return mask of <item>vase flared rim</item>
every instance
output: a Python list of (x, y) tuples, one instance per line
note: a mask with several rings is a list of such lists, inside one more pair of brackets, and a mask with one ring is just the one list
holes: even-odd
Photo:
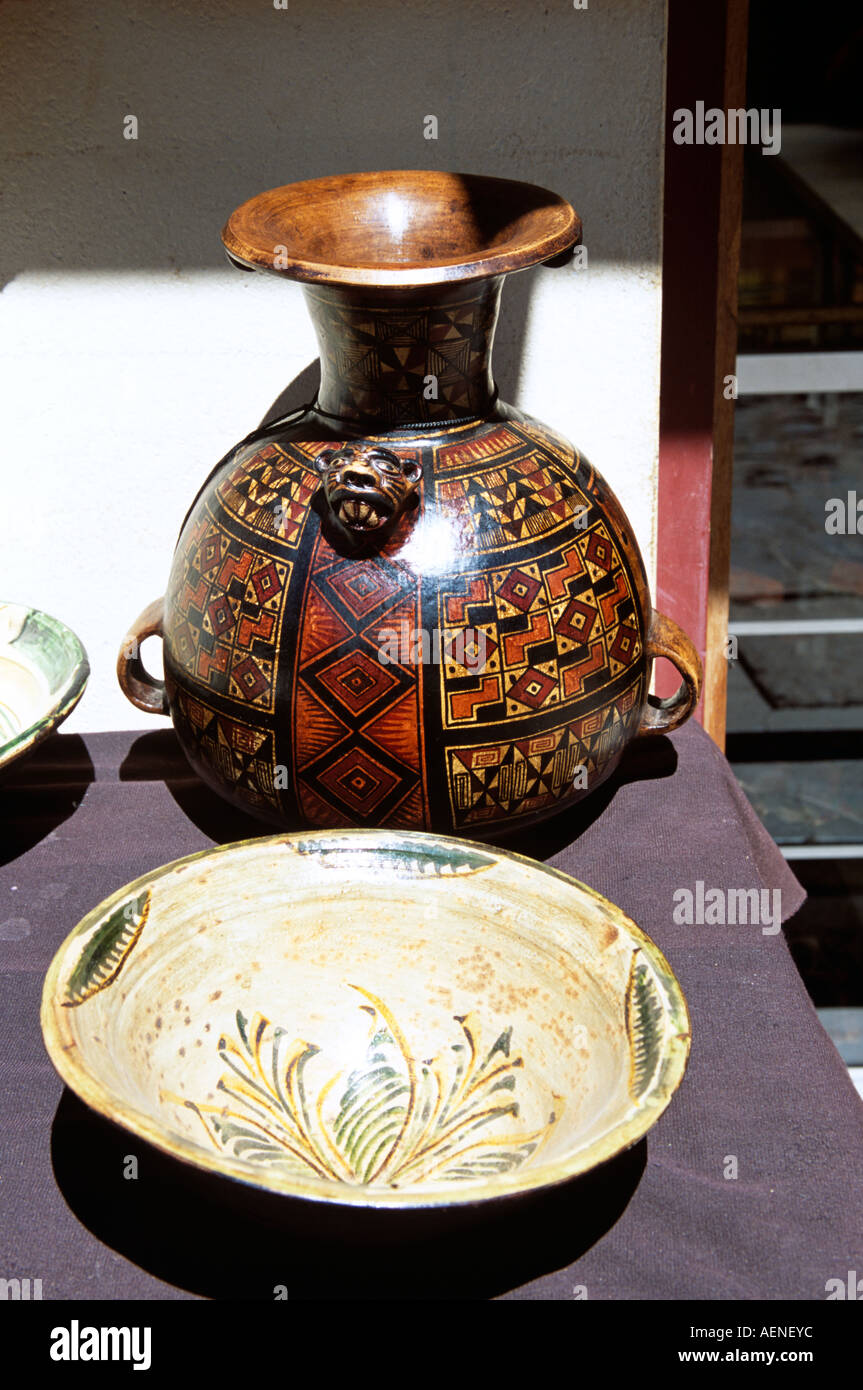
[(560, 196), (535, 184), (478, 175), (412, 169), (357, 173), (306, 180), (271, 189), (248, 200), (232, 213), (221, 236), (230, 260), (244, 269), (269, 271), (295, 280), (326, 285), (405, 289), (482, 279), (524, 269), (562, 255), (580, 241), (582, 223), (571, 205)]

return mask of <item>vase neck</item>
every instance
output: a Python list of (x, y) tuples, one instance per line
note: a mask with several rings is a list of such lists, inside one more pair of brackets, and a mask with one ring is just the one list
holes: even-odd
[(491, 348), (498, 312), (503, 275), (459, 285), (436, 284), (420, 291), (305, 285), (304, 290), (320, 346), (321, 378), (317, 404), (323, 412), (355, 422), (366, 421), (387, 427), (482, 416), (490, 412), (496, 399), (491, 367)]

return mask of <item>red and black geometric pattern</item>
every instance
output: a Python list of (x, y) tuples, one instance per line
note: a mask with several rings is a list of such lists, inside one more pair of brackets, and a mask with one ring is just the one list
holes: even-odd
[(172, 714), (178, 730), (193, 761), (201, 763), (234, 786), (239, 797), (253, 809), (279, 809), (277, 765), (274, 754), (274, 736), (272, 731), (219, 713), (184, 690), (180, 690)]
[(339, 556), (321, 534), (315, 543), (306, 588), (301, 639), (297, 655), (294, 694), (293, 742), (296, 792), (304, 818), (313, 825), (384, 825), (402, 827), (426, 823), (421, 752), (421, 694), (422, 666), (410, 660), (410, 637), (420, 626), (419, 581), (408, 567), (378, 555), (372, 564)]
[(293, 565), (254, 548), (234, 537), (204, 513), (189, 529), (185, 550), (178, 550), (171, 582), (174, 601), (168, 612), (168, 637), (174, 663), (191, 682), (239, 704), (271, 712), (274, 708), (276, 656), (281, 619)]
[(310, 465), (298, 467), (284, 448), (275, 443), (266, 443), (241, 459), (217, 487), (217, 497), (226, 513), (256, 533), (276, 537), (288, 547), (295, 548), (299, 545), (308, 517), (312, 500), (321, 480)]
[(587, 719), (576, 719), (532, 736), (448, 749), (448, 764), (452, 816), (456, 829), (469, 829), (486, 822), (544, 813), (571, 796), (578, 768), (585, 768), (590, 786), (607, 763), (619, 753), (640, 719), (639, 687), (635, 684), (619, 699)]
[[(461, 476), (442, 479), (438, 485), (438, 496), (443, 504), (454, 511), (466, 533), (480, 551), (493, 551), (545, 534), (572, 520), (577, 507), (584, 499), (563, 466), (547, 454), (534, 449), (526, 453), (523, 441), (515, 440), (503, 456), (496, 450), (495, 466), (477, 470), (475, 463), (462, 468)], [(501, 430), (497, 438), (514, 439), (514, 430)], [(451, 446), (463, 457), (469, 446)]]
[[(313, 459), (333, 438), (315, 426), (240, 450), (187, 521), (166, 599), (166, 674), (177, 731), (194, 764), (233, 791), (237, 800), (288, 824), (454, 829), (491, 835), (537, 813), (551, 813), (582, 794), (572, 780), (583, 766), (590, 786), (605, 773), (639, 723), (647, 689), (642, 610), (631, 542), (609, 515), (600, 478), (566, 443), (533, 422), (510, 419), (404, 435), (404, 445), (424, 464), (416, 509), (405, 514), (384, 547), (355, 552), (321, 523)], [(391, 426), (403, 408), (417, 418), (417, 377), (433, 357), (453, 393), (473, 391), (472, 311), (451, 307), (440, 321), (367, 312), (362, 322), (347, 308), (352, 330), (341, 338), (338, 374), (358, 408), (385, 384)], [(381, 426), (388, 448), (400, 448)]]
[(480, 634), (488, 658), (483, 665), (469, 672), (450, 660), (441, 666), (442, 705), (446, 727), (493, 724), (536, 711), (581, 705), (609, 686), (619, 686), (619, 678), (639, 663), (642, 651), (636, 603), (623, 565), (604, 523), (596, 520), (588, 531), (574, 531), (568, 546), (557, 545), (534, 559), (483, 575), (464, 575), (456, 592), (446, 588), (440, 596), (440, 613), (448, 650)]

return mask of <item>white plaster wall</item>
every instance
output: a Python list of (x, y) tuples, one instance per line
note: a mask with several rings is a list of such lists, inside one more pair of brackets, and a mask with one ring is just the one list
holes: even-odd
[[(122, 698), (113, 673), (116, 649), (132, 617), (163, 588), (178, 527), (199, 481), (231, 444), (257, 424), (283, 390), (316, 356), (299, 287), (230, 270), (223, 262), (218, 232), (235, 205), (266, 187), (326, 173), (389, 167), (444, 168), (534, 180), (568, 196), (583, 216), (589, 268), (524, 272), (506, 286), (494, 362), (503, 395), (572, 437), (599, 466), (624, 502), (653, 574), (658, 421), (665, 0), (593, 0), (577, 11), (569, 1), (414, 0), (409, 4), (363, 0), (291, 0), (285, 11), (264, 0), (73, 0), (11, 1), (0, 8), (0, 179), (6, 191), (0, 271), (0, 379), (3, 461), (0, 597), (43, 607), (72, 625), (87, 646), (94, 675), (67, 730), (157, 727)], [(423, 117), (438, 116), (439, 140), (423, 139)], [(139, 140), (122, 138), (127, 114), (139, 118)]]

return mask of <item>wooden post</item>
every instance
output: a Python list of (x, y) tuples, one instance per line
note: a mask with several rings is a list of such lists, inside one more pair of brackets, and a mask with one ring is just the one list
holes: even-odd
[[(674, 112), (682, 107), (694, 112), (697, 101), (726, 111), (744, 106), (748, 0), (670, 0), (668, 40), (658, 523), (657, 606), (683, 626), (702, 655), (705, 670), (704, 691), (698, 717), (719, 746), (724, 748), (727, 670), (726, 649), (734, 413), (733, 382), (737, 332), (737, 295), (742, 197), (743, 147), (735, 144), (686, 145), (673, 142)], [(669, 694), (671, 683), (663, 673), (656, 681), (659, 694)]]

